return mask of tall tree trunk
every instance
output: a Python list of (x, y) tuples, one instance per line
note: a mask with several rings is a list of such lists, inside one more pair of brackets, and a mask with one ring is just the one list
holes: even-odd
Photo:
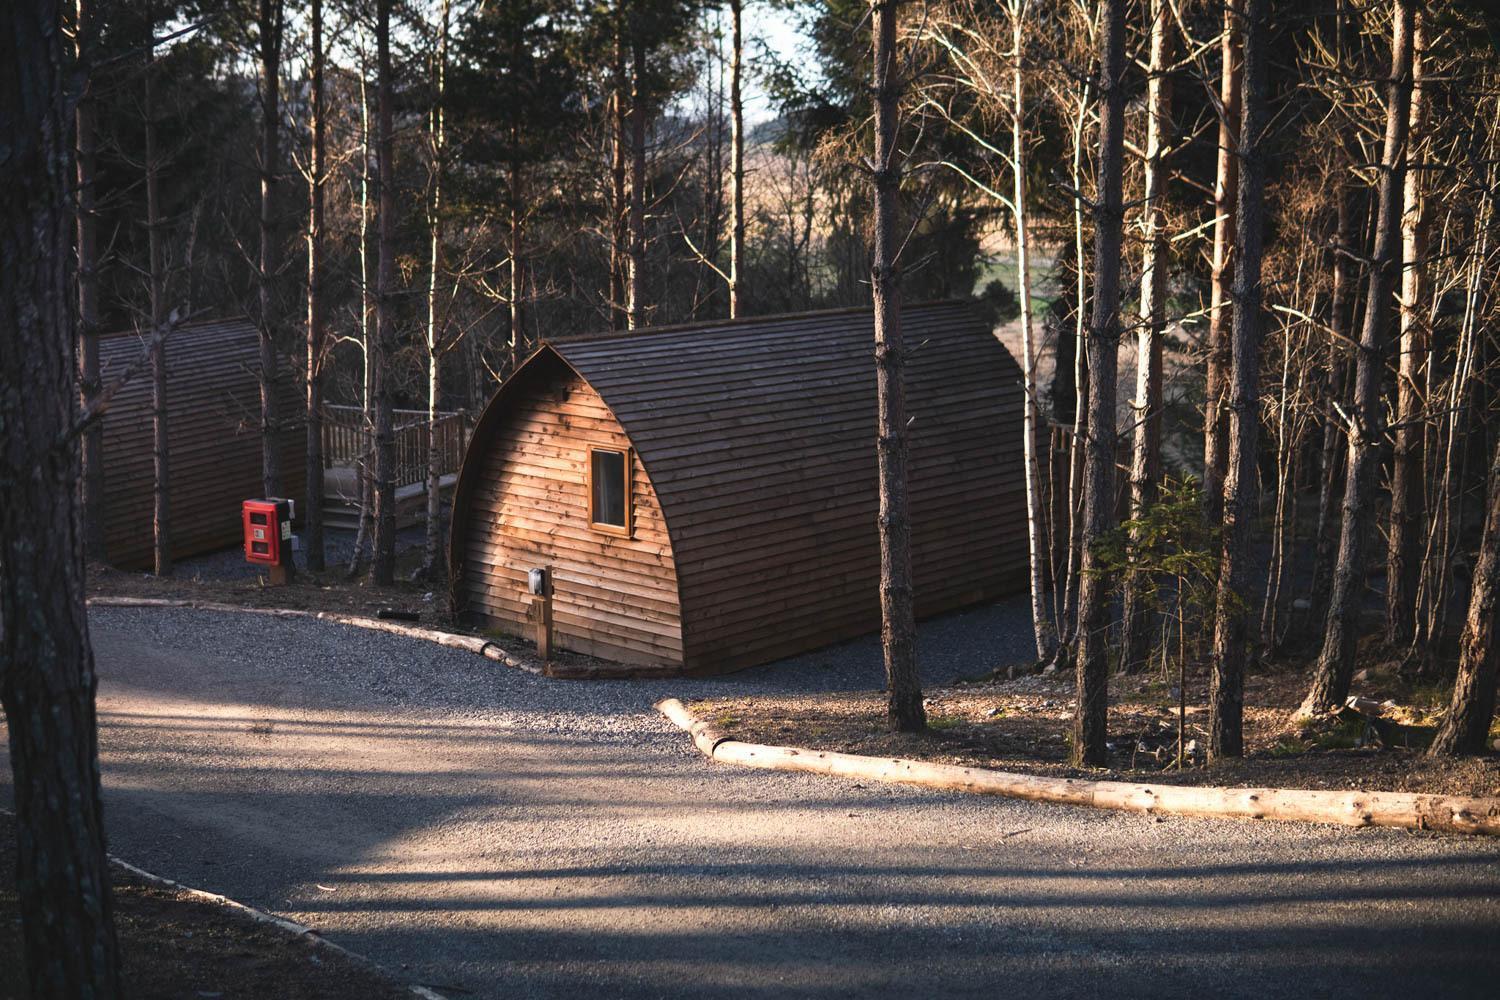
[(445, 331), (439, 304), (439, 278), (442, 262), (443, 175), (446, 151), (445, 109), (447, 56), (451, 7), (450, 0), (440, 2), (439, 36), (435, 70), (435, 100), (429, 120), (429, 138), (433, 174), (429, 210), (429, 274), (427, 302), (427, 430), (426, 513), (424, 559), (419, 575), (426, 580), (438, 576), (441, 548), (441, 492), (442, 458), (439, 446), (438, 416), (441, 399), (441, 377), (442, 357), (445, 350)]
[[(523, 298), (525, 293), (524, 274), (522, 255), (524, 227), (518, 193), (510, 209), (508, 236), (510, 265), (508, 270), (509, 278), (509, 299), (508, 306), (513, 360), (518, 364), (528, 350), (528, 341), (524, 332), (524, 319)], [(512, 170), (512, 189), (519, 192), (520, 181), (518, 171)]]
[(373, 315), (374, 285), (370, 264), (369, 228), (370, 162), (370, 121), (367, 79), (369, 62), (363, 56), (365, 49), (361, 37), (360, 106), (361, 113), (359, 258), (361, 279), (360, 286), (361, 402), (360, 447), (355, 464), (358, 522), (347, 571), (351, 578), (357, 573), (363, 550), (372, 541), (374, 490), (373, 459), (374, 426), (373, 405), (375, 347), (371, 326)]
[(1416, 634), (1416, 594), (1420, 583), (1425, 513), (1424, 474), (1424, 441), (1428, 427), (1419, 415), (1424, 410), (1429, 347), (1426, 323), (1426, 241), (1424, 171), (1410, 168), (1419, 158), (1425, 134), (1427, 102), (1422, 81), (1423, 16), (1419, 11), (1415, 17), (1412, 64), (1413, 76), (1401, 227), (1403, 269), (1399, 302), (1399, 343), (1395, 440), (1391, 482), (1391, 504), (1387, 554), (1386, 629), (1391, 644), (1409, 644)]
[(1238, 132), (1241, 114), (1242, 65), (1241, 40), (1243, 0), (1225, 0), (1221, 41), (1220, 121), (1215, 199), (1216, 214), (1212, 267), (1204, 425), (1205, 453), (1203, 491), (1206, 521), (1211, 526), (1219, 524), (1222, 515), (1223, 483), (1228, 460), (1228, 413), (1226, 408), (1229, 373), (1232, 362), (1230, 308), (1233, 274), (1232, 250), (1236, 243), (1236, 208), (1239, 165)]
[[(153, 477), (153, 569), (156, 576), (171, 576), (173, 568), (170, 493), (169, 420), (166, 344), (159, 332), (167, 320), (165, 276), (158, 191), (160, 166), (156, 146), (154, 98), (155, 59), (154, 46), (149, 48), (144, 78), (144, 154), (148, 249), (148, 290), (152, 345), (150, 350)], [(150, 27), (155, 30), (154, 17)]]
[(611, 165), (610, 234), (610, 294), (609, 305), (612, 328), (619, 329), (624, 325), (626, 299), (625, 282), (629, 254), (627, 228), (627, 141), (626, 137), (627, 117), (625, 102), (627, 74), (624, 50), (623, 27), (617, 20), (614, 42), (613, 88), (610, 99)]
[[(88, 409), (101, 391), (99, 345), (100, 321), (99, 298), (99, 248), (95, 182), (98, 139), (97, 106), (89, 70), (97, 46), (98, 28), (93, 5), (89, 0), (75, 0), (75, 58), (83, 78), (75, 112), (76, 152), (76, 181), (78, 373), (81, 404)], [(104, 487), (102, 450), (103, 426), (97, 420), (83, 433), (81, 489), (84, 545), (87, 558), (101, 563), (107, 559), (104, 525), (106, 498)]]
[(375, 312), (374, 358), (371, 366), (374, 431), (374, 538), (371, 578), (376, 584), (389, 585), (394, 582), (396, 529), (393, 419), (389, 369), (394, 355), (393, 311), (395, 247), (392, 79), (389, 43), (391, 0), (377, 0), (377, 121), (378, 255)]
[(1044, 514), (1038, 451), (1039, 415), (1033, 306), (1030, 290), (1030, 247), (1028, 230), (1026, 174), (1028, 168), (1023, 55), (1024, 23), (1029, 12), (1027, 0), (1010, 0), (1009, 9), (1012, 31), (1012, 191), (1017, 271), (1017, 292), (1019, 300), (1023, 358), (1023, 452), (1025, 467), (1031, 605), (1035, 646), (1038, 661), (1049, 661), (1056, 651), (1056, 635), (1047, 606), (1046, 581), (1046, 554), (1043, 527)]
[(1089, 431), (1085, 463), (1079, 592), (1075, 708), (1072, 755), (1076, 764), (1102, 766), (1107, 762), (1108, 651), (1107, 622), (1110, 582), (1100, 566), (1095, 548), (1115, 523), (1114, 465), (1117, 436), (1116, 417), (1117, 359), (1120, 334), (1119, 307), (1123, 217), (1122, 187), (1123, 151), (1125, 0), (1100, 0), (1100, 64), (1098, 87), (1100, 97), (1098, 175), (1095, 225), (1093, 307), (1088, 333)]
[(908, 433), (904, 394), (904, 343), (901, 325), (900, 244), (902, 238), (900, 193), (902, 166), (897, 140), (899, 104), (903, 88), (896, 49), (899, 0), (870, 0), (873, 59), (872, 93), (875, 105), (875, 144), (873, 164), (874, 220), (871, 279), (873, 303), (878, 415), (879, 531), (881, 555), (880, 598), (882, 617), (882, 647), (888, 688), (888, 723), (894, 731), (921, 731), (926, 725), (915, 646), (915, 619), (907, 481), (908, 465)]
[(1324, 641), (1309, 694), (1301, 707), (1303, 715), (1323, 711), (1341, 704), (1347, 695), (1357, 650), (1358, 620), (1364, 598), (1367, 536), (1372, 522), (1376, 472), (1384, 430), (1381, 387), (1386, 357), (1391, 302), (1401, 269), (1399, 221), (1404, 180), (1411, 94), (1415, 0), (1395, 0), (1391, 73), (1387, 88), (1387, 116), (1379, 185), (1374, 254), (1369, 270), (1364, 320), (1356, 359), (1353, 418), (1348, 430), (1348, 456), (1338, 557), (1333, 578)]
[(1262, 335), (1262, 267), (1265, 164), (1263, 146), (1267, 121), (1269, 0), (1246, 0), (1244, 34), (1244, 95), (1239, 135), (1240, 175), (1237, 198), (1237, 226), (1232, 316), (1229, 458), (1224, 484), (1223, 513), (1225, 519), (1219, 573), (1209, 699), (1211, 759), (1243, 756), (1243, 693), (1252, 583), (1250, 541), (1255, 509), (1259, 447), (1259, 384)]
[(1488, 486), (1488, 511), (1480, 548), (1476, 561), (1466, 623), (1460, 645), (1459, 669), (1449, 712), (1432, 745), (1431, 752), (1437, 756), (1482, 753), (1495, 716), (1497, 683), (1500, 678), (1500, 644), (1497, 640), (1497, 623), (1500, 619), (1500, 444), (1497, 445)]
[(744, 275), (744, 252), (745, 230), (744, 205), (744, 151), (743, 106), (741, 90), (742, 60), (742, 0), (730, 0), (732, 27), (730, 77), (731, 141), (731, 244), (729, 280), (730, 318), (739, 318), (742, 314), (742, 283)]
[(1089, 103), (1085, 94), (1080, 94), (1072, 129), (1071, 181), (1075, 194), (1073, 201), (1073, 249), (1076, 266), (1074, 294), (1074, 426), (1069, 457), (1068, 505), (1069, 510), (1068, 545), (1058, 661), (1063, 662), (1075, 646), (1077, 634), (1077, 607), (1083, 531), (1083, 504), (1085, 457), (1088, 449), (1089, 389), (1087, 346), (1087, 263), (1085, 252), (1084, 204), (1079, 194), (1083, 189), (1083, 171)]
[(55, 0), (8, 6), (0, 33), (0, 63), (8, 67), (0, 94), (0, 119), (7, 123), (0, 202), (0, 409), (0, 631), (0, 698), (7, 721), (17, 824), (17, 880), (28, 993), (37, 1000), (118, 996), (120, 984), (97, 760), (94, 668), (85, 610), (84, 550), (79, 531), (79, 454), (70, 432), (78, 410), (69, 278), (70, 230), (76, 223), (70, 196), (73, 183), (61, 13)]
[(632, 87), (630, 121), (631, 129), (630, 195), (628, 230), (628, 256), (626, 302), (626, 321), (628, 329), (636, 329), (644, 325), (644, 286), (646, 151), (645, 48), (637, 26), (632, 27)]
[[(1147, 134), (1141, 226), (1143, 246), (1139, 331), (1137, 337), (1137, 387), (1134, 408), (1134, 437), (1130, 482), (1130, 507), (1132, 518), (1140, 518), (1157, 500), (1161, 470), (1163, 379), (1163, 348), (1168, 244), (1163, 219), (1167, 174), (1165, 162), (1171, 140), (1171, 81), (1168, 75), (1174, 44), (1168, 0), (1151, 0), (1151, 47), (1147, 102)], [(1154, 608), (1146, 593), (1151, 581), (1147, 575), (1130, 571), (1124, 580), (1121, 651), (1121, 669), (1132, 673), (1146, 669), (1154, 642)]]
[(519, 364), (527, 348), (523, 322), (524, 313), (523, 306), (525, 283), (523, 258), (524, 206), (523, 174), (520, 160), (521, 138), (519, 125), (514, 123), (511, 127), (511, 147), (513, 154), (509, 164), (508, 275), (509, 280), (508, 311), (510, 346), (513, 363)]
[[(1338, 517), (1336, 511), (1341, 502), (1346, 436), (1336, 419), (1329, 417), (1324, 420), (1321, 445), (1318, 519), (1309, 608), (1309, 621), (1321, 622), (1326, 614), (1338, 541)], [(1346, 347), (1353, 324), (1353, 302), (1357, 279), (1352, 255), (1356, 238), (1355, 213), (1350, 205), (1351, 194), (1341, 181), (1338, 193), (1336, 247), (1333, 254), (1333, 285), (1330, 302), (1330, 335), (1328, 341), (1327, 400), (1343, 402), (1346, 396), (1348, 359)]]
[(279, 163), (279, 78), (284, 19), (284, 0), (260, 0), (257, 18), (262, 82), (262, 117), (258, 279), (259, 307), (261, 434), (264, 496), (278, 498), (281, 494), (280, 436), (277, 359), (274, 335), (275, 318), (274, 283), (278, 267), (274, 209), (274, 195)]
[(1500, 146), (1500, 125), (1491, 123), (1483, 160), (1486, 165), (1479, 187), (1482, 192), (1469, 239), (1474, 241), (1464, 268), (1462, 316), (1452, 350), (1452, 371), (1443, 400), (1446, 416), (1441, 425), (1441, 447), (1435, 444), (1431, 451), (1442, 456), (1433, 473), (1437, 479), (1435, 494), (1430, 504), (1433, 541), (1424, 561), (1426, 580), (1421, 597), (1422, 622), (1418, 636), (1445, 636), (1454, 557), (1463, 521), (1465, 475), (1472, 447), (1465, 447), (1474, 417), (1474, 401), (1483, 379), (1476, 376), (1476, 361), (1482, 350), (1481, 310), (1489, 288), (1491, 241), (1494, 235), (1496, 146)]
[(305, 558), (308, 569), (321, 572), (325, 567), (323, 516), (324, 491), (322, 399), (325, 344), (322, 296), (325, 147), (323, 22), (322, 17), (322, 0), (311, 0), (311, 148), (308, 174), (309, 192), (306, 359), (306, 497), (304, 519)]

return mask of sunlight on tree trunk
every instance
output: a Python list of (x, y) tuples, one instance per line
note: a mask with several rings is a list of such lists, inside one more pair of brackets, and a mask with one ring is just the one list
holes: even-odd
[(322, 0), (311, 0), (310, 83), (311, 148), (307, 175), (309, 204), (307, 237), (306, 406), (305, 508), (303, 512), (306, 566), (310, 571), (319, 572), (325, 568), (323, 520), (324, 486), (322, 435), (323, 380), (326, 351), (322, 301), (325, 151), (324, 62)]
[(1095, 217), (1093, 309), (1088, 331), (1089, 433), (1084, 478), (1084, 505), (1079, 592), (1075, 706), (1072, 757), (1078, 765), (1103, 766), (1107, 761), (1106, 741), (1110, 642), (1107, 635), (1110, 582), (1097, 565), (1096, 547), (1115, 524), (1114, 468), (1117, 436), (1116, 421), (1117, 358), (1120, 333), (1120, 280), (1123, 219), (1122, 187), (1126, 58), (1124, 52), (1125, 0), (1102, 0), (1100, 7), (1100, 34), (1098, 190)]
[(281, 482), (279, 403), (277, 398), (278, 364), (274, 333), (277, 310), (274, 287), (279, 266), (274, 197), (279, 167), (280, 103), (280, 67), (285, 15), (284, 0), (259, 0), (257, 22), (260, 64), (262, 128), (260, 174), (259, 256), (257, 264), (258, 308), (257, 324), (260, 338), (260, 386), (263, 495), (267, 497), (281, 497)]
[[(1130, 517), (1139, 519), (1156, 500), (1161, 476), (1163, 381), (1163, 341), (1166, 323), (1165, 302), (1167, 286), (1168, 244), (1164, 223), (1167, 170), (1165, 162), (1172, 144), (1171, 81), (1167, 75), (1176, 45), (1167, 0), (1151, 0), (1151, 46), (1147, 100), (1147, 136), (1144, 170), (1144, 201), (1141, 220), (1143, 255), (1137, 348), (1137, 391), (1132, 411), (1135, 423), (1130, 480)], [(1121, 670), (1132, 673), (1146, 669), (1154, 643), (1156, 610), (1147, 595), (1153, 581), (1138, 572), (1126, 572), (1123, 591)]]
[(1239, 136), (1240, 177), (1238, 186), (1229, 397), (1229, 448), (1223, 500), (1224, 527), (1219, 571), (1210, 686), (1210, 758), (1243, 756), (1243, 695), (1250, 609), (1247, 597), (1253, 587), (1251, 539), (1256, 503), (1260, 421), (1260, 358), (1263, 334), (1262, 297), (1265, 167), (1264, 141), (1268, 118), (1269, 0), (1249, 0), (1244, 6), (1244, 91)]
[(1401, 219), (1402, 261), (1399, 309), (1398, 369), (1387, 554), (1386, 585), (1386, 636), (1393, 645), (1409, 644), (1416, 636), (1416, 600), (1422, 560), (1422, 524), (1426, 521), (1424, 469), (1427, 422), (1423, 418), (1429, 362), (1429, 337), (1427, 332), (1426, 271), (1425, 171), (1419, 167), (1423, 155), (1428, 101), (1422, 79), (1422, 53), (1425, 46), (1423, 16), (1420, 10), (1415, 16), (1412, 64), (1413, 78)]
[(1214, 191), (1215, 219), (1212, 265), (1204, 423), (1204, 478), (1205, 518), (1210, 525), (1218, 525), (1222, 515), (1223, 483), (1228, 457), (1228, 437), (1227, 388), (1231, 363), (1231, 315), (1233, 268), (1232, 252), (1236, 242), (1236, 208), (1239, 166), (1238, 137), (1241, 113), (1242, 68), (1241, 39), (1244, 0), (1226, 0), (1223, 10), (1223, 30), (1220, 41), (1221, 53), (1220, 109), (1216, 183)]
[(1028, 13), (1028, 0), (1010, 0), (1009, 9), (1012, 31), (1012, 193), (1017, 272), (1016, 284), (1020, 310), (1023, 386), (1023, 445), (1025, 466), (1031, 606), (1037, 660), (1050, 661), (1056, 650), (1056, 635), (1047, 607), (1041, 480), (1038, 455), (1040, 418), (1037, 402), (1037, 353), (1031, 292), (1030, 245), (1028, 230), (1026, 174), (1028, 168), (1025, 102), (1024, 23)]
[(875, 143), (873, 164), (874, 216), (871, 281), (873, 297), (878, 410), (879, 530), (881, 555), (880, 590), (883, 652), (888, 688), (888, 723), (894, 731), (921, 731), (926, 724), (915, 645), (915, 622), (908, 495), (908, 432), (904, 393), (904, 345), (901, 326), (900, 245), (902, 239), (900, 193), (903, 164), (897, 143), (899, 105), (903, 89), (896, 46), (899, 0), (872, 0), (870, 5), (873, 58), (872, 92), (875, 106)]
[(1497, 683), (1500, 679), (1500, 642), (1496, 642), (1500, 618), (1500, 444), (1497, 445), (1489, 479), (1487, 518), (1475, 568), (1467, 618), (1460, 643), (1459, 668), (1449, 712), (1430, 750), (1435, 755), (1477, 754), (1487, 750), (1485, 745), (1495, 718)]
[(394, 582), (396, 541), (395, 464), (390, 370), (394, 357), (395, 222), (392, 73), (390, 51), (390, 20), (392, 0), (377, 0), (377, 141), (376, 148), (378, 203), (377, 241), (378, 251), (374, 346), (372, 366), (374, 435), (374, 537), (371, 580), (378, 585), (389, 585)]
[(1304, 716), (1340, 706), (1349, 691), (1360, 631), (1358, 621), (1364, 599), (1367, 539), (1373, 516), (1375, 480), (1385, 425), (1381, 388), (1386, 360), (1390, 310), (1401, 267), (1399, 222), (1405, 167), (1412, 85), (1414, 0), (1396, 0), (1392, 39), (1391, 73), (1387, 87), (1386, 123), (1381, 167), (1374, 253), (1369, 270), (1366, 310), (1356, 361), (1354, 407), (1348, 431), (1348, 456), (1340, 540), (1323, 643), (1311, 689), (1300, 710)]

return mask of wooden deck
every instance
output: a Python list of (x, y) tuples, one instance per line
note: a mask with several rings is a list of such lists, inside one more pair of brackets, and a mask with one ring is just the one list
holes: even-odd
[[(357, 530), (359, 517), (358, 464), (371, 460), (371, 438), (359, 407), (329, 405), (324, 408), (323, 452), (325, 463), (324, 524), (330, 528)], [(422, 523), (426, 516), (427, 471), (427, 413), (421, 410), (395, 410), (396, 515), (398, 529)], [(451, 495), (466, 448), (470, 429), (467, 415), (462, 411), (441, 412), (434, 426), (440, 458), (439, 493)]]
[[(357, 470), (351, 466), (335, 466), (325, 470), (324, 525), (329, 528), (357, 530), (359, 513)], [(426, 482), (422, 481), (397, 486), (396, 494), (397, 528), (406, 528), (423, 522), (426, 515)], [(457, 479), (457, 471), (444, 473), (439, 479), (440, 493), (449, 498)]]

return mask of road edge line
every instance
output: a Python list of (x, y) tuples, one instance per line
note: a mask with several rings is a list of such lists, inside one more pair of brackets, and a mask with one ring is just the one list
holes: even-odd
[(473, 653), (508, 667), (539, 676), (547, 674), (545, 668), (511, 654), (492, 638), (404, 624), (347, 613), (290, 608), (256, 607), (218, 602), (171, 598), (143, 598), (108, 595), (95, 595), (86, 599), (88, 607), (181, 609), (268, 615), (273, 617), (296, 618), (324, 621), (412, 638)]

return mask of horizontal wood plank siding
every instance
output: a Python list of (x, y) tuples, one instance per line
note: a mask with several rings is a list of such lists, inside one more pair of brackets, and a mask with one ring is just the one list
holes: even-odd
[[(166, 342), (168, 426), (172, 549), (175, 559), (236, 545), (241, 539), (240, 502), (262, 494), (258, 332), (244, 319), (189, 324), (173, 332)], [(102, 421), (106, 550), (111, 564), (128, 569), (149, 568), (152, 559), (153, 469), (149, 369), (144, 368), (115, 394)], [(302, 503), (305, 492), (305, 426), (301, 388), (291, 367), (284, 363), (280, 371), (281, 461), (284, 494)], [(143, 339), (132, 333), (115, 333), (100, 338), (101, 376), (106, 386), (134, 363), (143, 350)]]
[(479, 422), (460, 481), (462, 524), (457, 516), (451, 545), (456, 605), (464, 621), (514, 634), (528, 635), (526, 588), (529, 568), (552, 566), (554, 631), (559, 648), (655, 668), (682, 665), (683, 653), (677, 584), (668, 531), (649, 479), (637, 456), (633, 466), (633, 531), (629, 538), (589, 526), (586, 466), (589, 446), (630, 449), (627, 435), (594, 390), (558, 360), (543, 358), (509, 382)]

